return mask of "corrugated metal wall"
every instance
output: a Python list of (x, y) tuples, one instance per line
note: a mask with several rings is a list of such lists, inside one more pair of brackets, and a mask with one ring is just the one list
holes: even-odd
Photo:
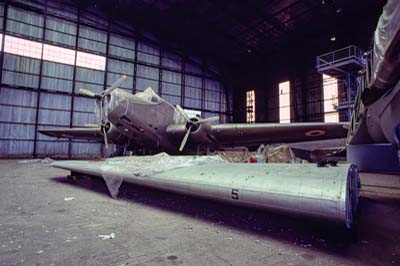
[[(67, 157), (76, 157), (99, 156), (102, 151), (101, 144), (74, 140), (50, 138), (37, 133), (38, 129), (54, 127), (75, 127), (96, 123), (94, 99), (78, 95), (79, 87), (99, 92), (103, 90), (124, 74), (129, 78), (119, 87), (133, 93), (151, 87), (164, 98), (174, 104), (180, 104), (189, 109), (201, 110), (204, 117), (220, 115), (221, 121), (230, 120), (228, 106), (232, 99), (227, 99), (226, 90), (218, 79), (219, 68), (214, 65), (207, 69), (204, 61), (200, 58), (181, 54), (177, 51), (169, 51), (160, 46), (154, 39), (147, 39), (148, 34), (144, 34), (127, 26), (110, 23), (97, 14), (53, 1), (37, 1), (33, 2), (20, 0), (0, 3), (1, 56), (0, 123), (0, 157), (23, 156), (40, 156), (57, 155)], [(20, 52), (29, 44), (19, 44), (11, 36), (34, 42), (26, 54)], [(99, 62), (91, 62), (84, 57), (88, 55), (99, 56)], [(106, 58), (104, 69), (101, 66), (101, 58)], [(9, 46), (8, 50), (3, 49), (5, 44)]]

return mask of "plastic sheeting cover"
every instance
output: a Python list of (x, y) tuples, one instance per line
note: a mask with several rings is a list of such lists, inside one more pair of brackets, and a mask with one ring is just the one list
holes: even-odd
[(226, 162), (219, 156), (171, 156), (165, 153), (160, 153), (156, 155), (137, 157), (139, 156), (118, 157), (105, 160), (101, 168), (102, 176), (105, 181), (110, 193), (113, 198), (116, 198), (119, 192), (119, 189), (123, 181), (122, 175), (128, 175), (145, 177), (160, 173), (174, 169), (187, 167), (211, 163)]
[(148, 87), (145, 91), (137, 93), (134, 95), (141, 99), (145, 101), (153, 103), (157, 103), (161, 102), (161, 98), (157, 95), (151, 87)]
[(249, 163), (251, 158), (256, 158), (258, 163), (304, 163), (301, 159), (297, 158), (294, 153), (290, 146), (281, 144), (273, 144), (271, 145), (260, 145), (256, 152), (249, 152), (246, 148), (240, 151), (239, 150), (233, 151), (217, 151), (216, 154), (222, 157), (226, 162), (237, 163)]
[(400, 30), (400, 1), (396, 0), (388, 0), (387, 4), (383, 7), (383, 12), (378, 22), (377, 27), (375, 31), (374, 41), (373, 56), (373, 62), (372, 79), (375, 81), (386, 83), (385, 80), (380, 77), (378, 72), (386, 57), (388, 49), (392, 43), (396, 35)]
[(286, 145), (268, 145), (264, 148), (260, 147), (258, 152), (262, 154), (265, 161), (265, 162), (272, 163), (294, 163), (302, 161), (298, 159), (295, 155), (290, 146)]

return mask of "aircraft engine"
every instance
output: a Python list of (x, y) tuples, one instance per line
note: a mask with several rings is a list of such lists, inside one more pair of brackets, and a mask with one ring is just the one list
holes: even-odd
[[(210, 131), (211, 133), (211, 128), (210, 124), (206, 123), (198, 123), (200, 124), (195, 124), (195, 125), (191, 127), (190, 140), (195, 143), (206, 143), (212, 141), (212, 140), (209, 136)], [(188, 130), (189, 126), (188, 127), (189, 123), (187, 123), (186, 130)]]
[(196, 142), (200, 142), (202, 140), (208, 141), (212, 140), (207, 133), (207, 125), (208, 125), (209, 132), (210, 128), (211, 128), (209, 124), (210, 122), (219, 120), (218, 116), (206, 118), (204, 119), (199, 117), (189, 118), (183, 109), (180, 105), (176, 105), (176, 108), (180, 113), (186, 120), (187, 121), (185, 125), (186, 131), (186, 132), (179, 148), (179, 152), (180, 150), (182, 152), (190, 135), (192, 140)]
[(108, 122), (103, 125), (103, 126), (107, 136), (108, 141), (111, 141), (115, 144), (119, 144), (121, 145), (126, 143), (130, 140), (125, 136), (118, 130), (117, 130), (115, 126), (114, 126), (109, 122)]

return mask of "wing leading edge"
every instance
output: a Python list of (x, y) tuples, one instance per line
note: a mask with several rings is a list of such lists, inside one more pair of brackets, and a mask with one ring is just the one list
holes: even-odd
[(82, 128), (55, 128), (45, 129), (39, 130), (40, 133), (51, 137), (64, 138), (76, 139), (89, 140), (100, 142), (104, 142), (103, 141), (104, 138), (102, 133), (101, 132), (100, 127), (86, 127)]

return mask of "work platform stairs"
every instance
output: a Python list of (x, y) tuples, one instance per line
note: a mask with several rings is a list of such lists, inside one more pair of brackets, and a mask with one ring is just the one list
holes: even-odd
[(322, 74), (325, 74), (343, 81), (346, 91), (346, 100), (338, 103), (337, 110), (347, 110), (347, 114), (350, 121), (352, 109), (359, 85), (360, 81), (358, 73), (361, 70), (365, 67), (366, 60), (361, 49), (353, 45), (331, 52), (323, 54), (317, 57), (316, 64), (317, 71)]

